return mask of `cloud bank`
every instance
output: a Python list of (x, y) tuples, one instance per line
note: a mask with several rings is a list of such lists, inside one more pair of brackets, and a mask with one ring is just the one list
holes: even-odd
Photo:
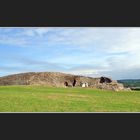
[(89, 27), (85, 28), (79, 27), (52, 27), (40, 28), (34, 27), (36, 28), (0, 28), (0, 76), (4, 76), (4, 75), (23, 72), (34, 71), (57, 71), (90, 76), (96, 77), (103, 76), (108, 76), (114, 79), (140, 78), (139, 69), (140, 71), (140, 28), (114, 28), (110, 27), (106, 28), (100, 27)]

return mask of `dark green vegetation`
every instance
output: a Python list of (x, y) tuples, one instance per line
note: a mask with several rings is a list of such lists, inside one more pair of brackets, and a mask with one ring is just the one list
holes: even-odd
[(128, 79), (126, 80), (118, 80), (118, 82), (123, 84), (125, 87), (129, 87), (134, 90), (140, 90), (140, 79)]
[(57, 88), (38, 86), (0, 86), (0, 112), (139, 112), (140, 110), (140, 91), (124, 91), (118, 92), (95, 89), (83, 88)]

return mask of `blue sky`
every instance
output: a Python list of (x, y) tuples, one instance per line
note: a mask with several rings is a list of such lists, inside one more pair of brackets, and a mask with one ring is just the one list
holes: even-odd
[(106, 76), (110, 77), (114, 79), (127, 79), (131, 78), (135, 79), (140, 78), (140, 28), (108, 27), (58, 27), (20, 28), (0, 28), (0, 76), (3, 76), (11, 74), (27, 72), (34, 72), (53, 71), (90, 76), (95, 77)]

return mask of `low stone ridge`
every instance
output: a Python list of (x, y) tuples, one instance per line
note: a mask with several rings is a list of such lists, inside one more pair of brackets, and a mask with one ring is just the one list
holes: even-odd
[(4, 86), (5, 85), (44, 85), (52, 87), (85, 87), (102, 89), (118, 91), (122, 90), (126, 90), (125, 89), (123, 85), (123, 84), (116, 82), (118, 81), (113, 80), (110, 78), (105, 77), (95, 78), (82, 76), (76, 75), (68, 74), (57, 72), (31, 72), (27, 73), (23, 73), (10, 75), (8, 76), (0, 77), (0, 85)]

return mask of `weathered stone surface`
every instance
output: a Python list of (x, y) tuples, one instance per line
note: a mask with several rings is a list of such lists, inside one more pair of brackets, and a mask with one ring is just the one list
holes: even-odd
[(106, 77), (97, 78), (87, 77), (75, 75), (68, 74), (57, 72), (31, 72), (29, 73), (25, 73), (10, 75), (8, 76), (0, 77), (0, 85), (43, 85), (57, 87), (64, 87), (68, 86), (70, 87), (74, 86), (78, 87), (80, 86), (81, 88), (82, 83), (87, 83), (89, 88), (96, 88), (103, 89), (112, 90), (116, 91), (125, 90), (123, 84), (117, 83), (117, 81), (111, 79)]
[(102, 84), (97, 85), (97, 88), (102, 89), (111, 90), (115, 91), (119, 91), (124, 90), (124, 88), (123, 84), (115, 83), (106, 83), (108, 84), (104, 83)]

